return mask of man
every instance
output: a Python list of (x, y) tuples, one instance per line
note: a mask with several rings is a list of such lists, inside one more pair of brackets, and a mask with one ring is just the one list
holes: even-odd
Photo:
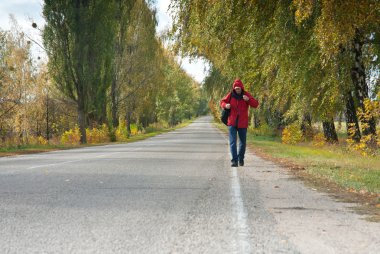
[[(238, 79), (236, 79), (233, 84), (233, 90), (222, 99), (220, 103), (220, 106), (225, 109), (230, 109), (230, 114), (228, 118), (228, 122), (230, 150), (232, 158), (231, 163), (232, 161), (231, 167), (238, 167), (238, 161), (240, 166), (244, 166), (244, 160), (246, 145), (246, 137), (248, 125), (248, 112), (249, 106), (257, 108), (259, 104), (257, 100), (250, 95), (248, 92), (244, 91), (244, 87), (242, 81)], [(237, 133), (238, 133), (240, 142), (239, 145), (239, 150), (237, 153)]]

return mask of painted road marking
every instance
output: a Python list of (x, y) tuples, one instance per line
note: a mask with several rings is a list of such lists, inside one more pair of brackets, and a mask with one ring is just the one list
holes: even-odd
[(249, 228), (247, 224), (247, 213), (242, 199), (240, 183), (236, 167), (231, 167), (231, 193), (232, 203), (233, 207), (232, 207), (234, 215), (234, 225), (238, 233), (238, 240), (239, 244), (238, 248), (237, 253), (251, 253), (251, 247), (249, 241)]
[[(238, 244), (237, 248), (236, 253), (251, 253), (251, 248), (249, 240), (250, 232), (247, 222), (247, 213), (243, 202), (239, 178), (236, 167), (231, 167), (230, 174), (231, 172), (231, 198), (233, 214), (234, 214), (233, 220), (235, 228), (238, 233)], [(228, 140), (222, 132), (218, 130), (220, 135), (222, 136), (225, 141), (229, 144)], [(227, 149), (229, 155), (229, 146)]]

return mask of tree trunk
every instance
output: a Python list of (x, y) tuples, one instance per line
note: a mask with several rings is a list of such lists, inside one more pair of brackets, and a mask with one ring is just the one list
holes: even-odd
[(112, 119), (112, 123), (114, 128), (117, 128), (119, 123), (118, 121), (117, 112), (116, 92), (116, 73), (115, 76), (114, 75), (113, 80), (111, 86), (111, 105)]
[(254, 112), (253, 115), (253, 124), (254, 128), (259, 128), (260, 124), (259, 114), (256, 112)]
[(302, 119), (301, 128), (303, 136), (307, 138), (312, 138), (313, 135), (312, 130), (312, 122), (311, 115), (309, 113), (305, 113)]
[(122, 68), (121, 64), (121, 60), (124, 54), (124, 42), (126, 26), (127, 25), (123, 19), (125, 14), (125, 8), (130, 9), (129, 4), (132, 4), (121, 0), (117, 0), (117, 7), (115, 15), (118, 23), (118, 31), (114, 46), (114, 65), (113, 76), (111, 86), (111, 105), (112, 123), (114, 128), (117, 128), (119, 124), (118, 113), (118, 103), (117, 90), (120, 85), (120, 73)]
[[(365, 69), (362, 56), (362, 52), (363, 42), (361, 39), (361, 35), (359, 30), (357, 28), (356, 35), (353, 42), (353, 51), (355, 59), (354, 64), (351, 70), (351, 76), (353, 84), (355, 89), (355, 93), (359, 103), (359, 107), (366, 113), (366, 109), (364, 103), (364, 99), (369, 98), (369, 93), (368, 86), (366, 80)], [(361, 122), (366, 125), (368, 124), (368, 127), (363, 130), (363, 135), (371, 134), (376, 135), (376, 123), (373, 117), (368, 120), (364, 119), (365, 118), (361, 119)]]
[(80, 142), (81, 144), (85, 144), (87, 143), (86, 134), (86, 116), (85, 112), (84, 99), (82, 96), (78, 95), (78, 121), (80, 132), (81, 137), (80, 138)]
[[(358, 119), (357, 117), (355, 104), (351, 92), (349, 92), (346, 97), (346, 111), (345, 113), (346, 119), (347, 135), (349, 132), (349, 127), (354, 128), (355, 128), (355, 132), (352, 138), (355, 142), (359, 142), (361, 138), (360, 130), (359, 125)], [(350, 125), (355, 125), (353, 126)]]
[(37, 118), (36, 125), (36, 135), (39, 136), (41, 135), (41, 132), (39, 126), (39, 122)]
[(101, 106), (102, 108), (100, 123), (101, 124), (107, 124), (108, 126), (107, 115), (107, 103), (105, 99)]
[(335, 128), (335, 126), (332, 118), (330, 121), (323, 121), (323, 126), (324, 136), (325, 138), (328, 143), (336, 143), (338, 142), (338, 138)]
[(84, 46), (84, 35), (83, 31), (85, 31), (84, 25), (82, 21), (81, 16), (83, 6), (86, 6), (87, 2), (86, 1), (76, 0), (75, 21), (75, 26), (74, 30), (76, 35), (75, 42), (74, 54), (78, 54), (77, 59), (75, 66), (77, 75), (78, 75), (77, 79), (73, 78), (76, 87), (77, 93), (77, 101), (78, 121), (80, 132), (81, 137), (80, 138), (80, 143), (83, 144), (87, 143), (86, 134), (86, 100), (85, 81), (83, 73), (84, 53), (83, 48), (81, 51), (80, 46)]
[(142, 122), (143, 128), (146, 128), (148, 125), (148, 118), (146, 117), (142, 119), (144, 120)]
[(1, 142), (4, 143), (5, 143), (6, 137), (6, 130), (4, 130), (3, 126), (1, 123), (0, 128)]
[(126, 122), (126, 126), (127, 130), (129, 136), (131, 132), (131, 113), (128, 109), (127, 111), (126, 118), (127, 124)]
[(50, 133), (49, 132), (49, 99), (48, 94), (47, 92), (46, 101), (46, 138), (49, 142)]

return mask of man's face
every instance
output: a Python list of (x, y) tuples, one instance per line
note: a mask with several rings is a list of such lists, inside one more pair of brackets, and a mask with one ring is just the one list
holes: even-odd
[(237, 94), (241, 94), (242, 90), (240, 87), (235, 87), (235, 90)]

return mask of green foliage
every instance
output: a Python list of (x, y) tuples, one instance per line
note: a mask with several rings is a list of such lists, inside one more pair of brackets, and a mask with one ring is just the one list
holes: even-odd
[[(191, 1), (173, 0), (172, 8), (176, 15), (171, 35), (177, 41), (173, 48), (184, 55), (204, 57), (210, 61), (212, 70), (204, 85), (209, 97), (215, 103), (227, 92), (234, 78), (239, 76), (261, 103), (257, 119), (257, 124), (266, 124), (280, 130), (287, 122), (301, 121), (304, 115), (310, 115), (313, 122), (330, 120), (348, 110), (349, 94), (355, 94), (355, 99), (353, 112), (355, 118), (356, 107), (360, 107), (365, 111), (364, 99), (370, 96), (371, 90), (367, 83), (367, 76), (377, 77), (379, 67), (379, 15), (380, 5), (374, 0), (356, 1), (314, 1), (304, 0), (282, 1), (208, 1), (197, 0)], [(370, 118), (367, 129), (374, 135), (374, 122)], [(374, 91), (378, 85), (372, 85)]]
[(86, 142), (87, 137), (86, 128), (104, 123), (112, 123), (114, 130), (109, 134), (116, 139), (123, 139), (127, 137), (124, 128), (118, 129), (118, 118), (125, 118), (127, 122), (125, 129), (130, 132), (134, 132), (130, 125), (136, 123), (145, 127), (152, 123), (159, 121), (166, 121), (173, 125), (206, 111), (201, 107), (206, 104), (201, 91), (191, 78), (180, 69), (173, 56), (167, 52), (156, 35), (156, 14), (149, 1), (140, 0), (134, 1), (128, 0), (108, 1), (104, 0), (79, 2), (56, 1), (46, 0), (43, 13), (47, 23), (43, 31), (44, 42), (49, 58), (49, 71), (58, 89), (66, 98), (76, 103), (78, 123), (81, 133), (81, 143)]
[(275, 130), (267, 124), (265, 123), (263, 124), (262, 124), (257, 128), (250, 127), (249, 129), (251, 133), (252, 133), (257, 136), (275, 136), (276, 134)]
[(173, 126), (185, 119), (190, 119), (195, 116), (205, 113), (205, 99), (203, 99), (203, 95), (199, 87), (175, 62), (174, 57), (167, 55), (168, 60), (164, 65), (164, 75), (166, 81), (165, 88), (160, 91), (159, 92), (156, 103), (157, 107), (157, 117), (159, 121), (168, 122), (170, 126)]
[[(207, 112), (207, 100), (201, 87), (181, 69), (174, 56), (164, 48), (163, 43), (156, 34), (156, 13), (152, 1), (136, 0), (121, 0), (113, 1), (99, 0), (79, 1), (45, 0), (43, 9), (46, 25), (42, 28), (44, 45), (49, 61), (37, 66), (30, 56), (30, 47), (33, 42), (29, 42), (15, 21), (11, 31), (0, 31), (0, 145), (4, 147), (25, 145), (44, 142), (59, 143), (62, 135), (62, 143), (77, 144), (78, 137), (81, 143), (88, 142), (93, 143), (128, 139), (131, 133), (140, 133), (145, 129), (156, 130), (154, 122), (173, 125)], [(99, 126), (105, 123), (109, 125), (109, 130), (90, 127)], [(118, 118), (123, 119), (123, 126), (118, 126)], [(32, 28), (39, 28), (39, 24), (33, 23)], [(136, 131), (133, 124), (138, 126)]]
[(116, 141), (128, 141), (126, 140), (130, 137), (129, 136), (126, 126), (125, 121), (124, 121), (121, 119), (119, 119), (119, 124), (116, 130), (115, 131), (115, 135)]
[(49, 70), (59, 90), (68, 97), (77, 102), (78, 114), (78, 122), (81, 132), (81, 142), (86, 143), (86, 118), (92, 121), (100, 122), (105, 120), (105, 113), (106, 92), (110, 82), (111, 64), (114, 36), (115, 33), (113, 20), (114, 10), (115, 6), (113, 1), (79, 1), (75, 2), (46, 0), (42, 11), (46, 21), (43, 35), (44, 43), (49, 59)]
[(146, 127), (145, 129), (145, 133), (152, 133), (160, 131), (164, 129), (168, 129), (169, 127), (169, 125), (165, 123), (161, 122), (156, 122), (158, 123), (153, 123)]
[(142, 129), (141, 126), (140, 126), (137, 124), (131, 124), (130, 127), (131, 131), (130, 134), (133, 135), (141, 134)]

